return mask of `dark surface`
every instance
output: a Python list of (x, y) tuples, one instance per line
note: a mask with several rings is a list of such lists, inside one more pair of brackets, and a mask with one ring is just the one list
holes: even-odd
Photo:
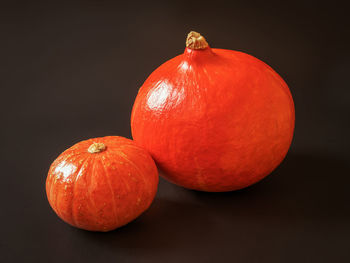
[[(112, 1), (87, 1), (79, 4), (24, 2), (11, 1), (11, 6), (2, 2), (0, 10), (1, 104), (1, 169), (0, 262), (259, 262), (350, 262), (350, 206), (349, 183), (350, 89), (348, 79), (350, 67), (348, 10), (341, 2), (331, 1), (326, 4), (289, 1), (231, 2), (178, 1), (174, 4), (166, 2), (122, 5)], [(49, 207), (44, 190), (44, 185), (49, 165), (61, 152), (74, 143), (87, 138), (108, 135), (130, 136), (129, 119), (133, 101), (144, 80), (157, 66), (183, 51), (186, 34), (191, 30), (201, 31), (212, 47), (240, 50), (256, 56), (269, 64), (286, 80), (294, 97), (296, 108), (296, 129), (292, 147), (285, 161), (265, 180), (247, 189), (229, 193), (205, 193), (186, 190), (161, 180), (157, 197), (150, 209), (139, 218), (121, 229), (107, 233), (92, 233), (73, 228), (62, 222)]]

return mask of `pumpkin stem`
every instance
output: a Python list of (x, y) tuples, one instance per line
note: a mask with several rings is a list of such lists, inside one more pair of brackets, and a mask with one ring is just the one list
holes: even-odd
[(92, 143), (88, 149), (88, 152), (91, 153), (98, 153), (103, 151), (107, 148), (106, 147), (103, 143), (93, 143), (93, 145)]
[(186, 47), (192, 49), (196, 50), (200, 49), (204, 49), (208, 47), (209, 46), (207, 42), (204, 37), (200, 34), (194, 31), (191, 31), (188, 35), (186, 41)]

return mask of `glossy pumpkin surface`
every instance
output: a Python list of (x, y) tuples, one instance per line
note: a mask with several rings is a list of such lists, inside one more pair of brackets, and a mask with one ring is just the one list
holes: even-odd
[(132, 140), (115, 136), (111, 136), (81, 141), (63, 152), (51, 165), (46, 182), (46, 192), (49, 203), (58, 216), (70, 225), (80, 228), (93, 231), (107, 231), (115, 229), (128, 223), (137, 217), (149, 207), (156, 194), (158, 182), (158, 172), (154, 162), (149, 154), (143, 149), (135, 145)]
[(131, 119), (132, 134), (136, 143), (148, 150), (164, 173), (163, 176), (172, 182), (187, 188), (205, 191), (229, 191), (244, 188), (259, 181), (273, 171), (284, 158), (290, 146), (294, 129), (294, 103), (288, 87), (281, 77), (269, 66), (255, 57), (241, 52), (222, 49), (213, 49), (208, 46), (196, 50), (187, 46), (184, 53), (164, 63), (149, 76), (140, 89), (134, 104)]

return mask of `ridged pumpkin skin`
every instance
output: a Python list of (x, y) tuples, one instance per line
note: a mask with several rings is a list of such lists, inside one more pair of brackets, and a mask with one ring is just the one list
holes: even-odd
[(132, 136), (135, 142), (149, 151), (156, 162), (163, 172), (163, 177), (176, 184), (191, 189), (216, 192), (237, 190), (256, 183), (274, 170), (284, 158), (290, 146), (294, 129), (294, 103), (288, 87), (281, 77), (266, 64), (254, 57), (241, 52), (208, 48), (196, 50), (187, 47), (183, 54), (168, 61), (155, 70), (148, 78), (140, 89), (134, 104), (131, 119)]
[[(83, 229), (93, 231), (110, 231), (128, 223), (137, 217), (149, 207), (155, 196), (158, 184), (158, 172), (154, 162), (149, 154), (143, 149), (135, 145), (132, 140), (121, 137), (109, 136), (81, 141), (62, 153), (51, 165), (46, 182), (46, 190), (49, 203), (58, 216), (70, 225)], [(106, 148), (100, 152), (91, 153), (87, 150), (94, 143), (104, 144)]]

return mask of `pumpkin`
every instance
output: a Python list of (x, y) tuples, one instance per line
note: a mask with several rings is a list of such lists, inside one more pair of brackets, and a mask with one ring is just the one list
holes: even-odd
[(132, 140), (116, 136), (100, 137), (79, 142), (62, 153), (52, 164), (49, 170), (46, 182), (46, 191), (48, 200), (52, 208), (60, 218), (72, 226), (91, 231), (110, 231), (126, 224), (136, 218), (149, 207), (156, 194), (158, 182), (158, 171), (152, 158), (145, 150), (135, 145)]
[(185, 52), (166, 62), (155, 70), (146, 80), (140, 89), (134, 103), (131, 118), (132, 135), (135, 142), (149, 151), (163, 173), (163, 177), (176, 184), (191, 189), (214, 192), (237, 190), (254, 184), (269, 174), (279, 165), (286, 155), (293, 137), (295, 116), (293, 99), (286, 83), (273, 69), (259, 59), (245, 53), (231, 50), (210, 48), (204, 37), (198, 33), (192, 32), (187, 36)]

